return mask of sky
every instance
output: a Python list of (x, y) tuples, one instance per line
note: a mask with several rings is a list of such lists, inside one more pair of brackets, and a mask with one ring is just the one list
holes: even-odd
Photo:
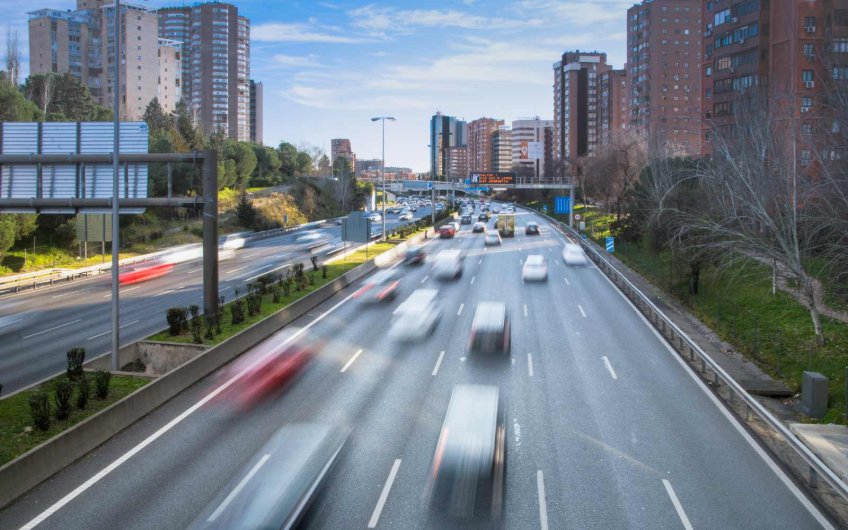
[[(507, 122), (524, 117), (553, 118), (553, 65), (566, 50), (606, 51), (609, 64), (622, 69), (626, 54), (626, 10), (635, 2), (614, 0), (543, 0), (345, 1), (240, 0), (231, 2), (251, 21), (251, 78), (264, 83), (264, 143), (275, 146), (284, 141), (297, 145), (316, 145), (329, 152), (331, 138), (349, 138), (358, 158), (381, 158), (381, 128), (369, 118), (376, 116), (394, 116), (398, 121), (386, 123), (385, 142), (386, 166), (410, 167), (416, 172), (429, 171), (428, 142), (430, 117), (437, 111), (471, 121), (482, 116), (503, 119)], [(28, 70), (27, 12), (38, 8), (75, 9), (76, 0), (37, 0), (24, 9), (20, 0), (0, 0), (9, 28), (18, 31), (25, 74)], [(131, 3), (152, 8), (195, 3), (178, 1), (140, 0)]]

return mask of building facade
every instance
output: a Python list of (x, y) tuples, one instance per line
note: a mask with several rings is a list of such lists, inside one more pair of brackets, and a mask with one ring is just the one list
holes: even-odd
[(508, 172), (512, 170), (513, 160), (513, 138), (511, 129), (505, 126), (500, 126), (492, 135), (492, 170), (496, 172)]
[(581, 157), (594, 155), (599, 139), (598, 98), (598, 77), (612, 68), (606, 64), (606, 52), (592, 52), (569, 51), (563, 54), (560, 61), (554, 63), (554, 110), (553, 153), (554, 159), (568, 162), (573, 164)]
[(482, 118), (468, 122), (468, 164), (470, 173), (494, 171), (493, 150), (492, 142), (494, 133), (504, 125), (504, 120), (498, 120), (490, 118)]
[(331, 152), (330, 156), (331, 160), (331, 165), (335, 165), (336, 160), (340, 158), (344, 158), (348, 160), (351, 169), (356, 170), (356, 156), (351, 147), (351, 143), (349, 139), (331, 139)]
[(696, 155), (701, 152), (702, 129), (701, 112), (702, 90), (701, 86), (702, 34), (702, 0), (646, 0), (627, 11), (627, 72), (629, 84), (629, 113), (628, 126), (637, 129), (654, 146), (670, 147), (681, 154)]
[(599, 88), (598, 111), (600, 124), (599, 139), (599, 145), (603, 146), (611, 144), (616, 135), (627, 129), (628, 125), (628, 82), (626, 71), (622, 70), (608, 70), (600, 75)]
[(450, 148), (467, 145), (467, 125), (465, 121), (437, 112), (430, 120), (429, 152), (430, 156), (430, 172), (434, 179), (447, 176), (448, 163), (447, 152)]
[(250, 141), (259, 144), (263, 144), (263, 126), (264, 96), (264, 87), (262, 83), (251, 80), (250, 85)]
[[(550, 150), (553, 125), (553, 120), (543, 120), (538, 117), (533, 118), (516, 120), (512, 122), (512, 164), (524, 169), (525, 172), (531, 172), (535, 176), (544, 177), (550, 165)], [(542, 148), (540, 153), (535, 153), (530, 148), (533, 142), (541, 144)], [(533, 154), (539, 154), (542, 158), (533, 158)]]
[(454, 146), (446, 149), (447, 169), (446, 177), (449, 181), (458, 182), (462, 182), (469, 177), (468, 154), (468, 146)]
[(182, 42), (183, 68), (182, 74), (183, 94), (192, 112), (196, 123), (207, 133), (221, 129), (231, 138), (243, 141), (250, 141), (250, 23), (248, 19), (239, 15), (236, 6), (220, 2), (207, 2), (188, 6), (163, 8), (158, 11), (159, 37)]

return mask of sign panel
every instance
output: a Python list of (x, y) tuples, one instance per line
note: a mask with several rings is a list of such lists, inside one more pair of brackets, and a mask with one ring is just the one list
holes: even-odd
[(570, 202), (571, 198), (568, 196), (556, 196), (555, 199), (555, 210), (554, 210), (556, 214), (566, 214), (570, 212), (571, 208)]
[(112, 241), (112, 214), (81, 214), (76, 216), (76, 239), (81, 242), (108, 242)]
[(609, 253), (614, 253), (614, 237), (612, 236), (607, 236), (606, 239), (606, 251)]
[(519, 160), (529, 160), (529, 141), (524, 140), (519, 143)]
[[(41, 165), (26, 165), (7, 165), (0, 167), (0, 197), (20, 199), (43, 198), (112, 198), (113, 170), (111, 164)], [(113, 122), (6, 122), (0, 124), (0, 154), (111, 154), (113, 150)], [(119, 187), (120, 196), (124, 198), (146, 198), (148, 189), (148, 165), (144, 164), (121, 164)], [(149, 131), (146, 122), (121, 122), (120, 127), (120, 152), (127, 154), (148, 154)], [(42, 213), (75, 213), (69, 209), (42, 210)], [(122, 214), (144, 213), (142, 208), (120, 210)], [(19, 213), (34, 213), (29, 209), (20, 209)]]
[(403, 183), (403, 187), (405, 190), (418, 191), (428, 191), (432, 189), (432, 181), (404, 180)]
[(468, 184), (484, 186), (493, 186), (497, 185), (501, 186), (508, 185), (514, 185), (515, 181), (515, 172), (485, 172), (483, 173), (471, 173)]
[(351, 212), (347, 217), (342, 220), (342, 241), (364, 243), (370, 240), (370, 234), (371, 222), (367, 217), (368, 214), (364, 212)]

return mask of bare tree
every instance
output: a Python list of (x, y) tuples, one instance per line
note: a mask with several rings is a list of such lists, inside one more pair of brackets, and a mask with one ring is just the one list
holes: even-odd
[(20, 70), (19, 45), (18, 32), (9, 27), (6, 33), (6, 78), (15, 86), (19, 84)]

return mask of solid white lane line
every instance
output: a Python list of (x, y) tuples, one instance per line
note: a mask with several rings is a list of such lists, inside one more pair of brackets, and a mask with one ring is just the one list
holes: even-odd
[(368, 528), (375, 528), (379, 520), (380, 516), (401, 463), (401, 459), (396, 459), (391, 470), (380, 496), (369, 521)]
[[(138, 453), (148, 446), (229, 387), (248, 372), (245, 370), (235, 375), (154, 433), (61, 499), (52, 505), (20, 529), (29, 530), (35, 527), (80, 495)], [(355, 293), (351, 293), (282, 342), (281, 346), (284, 346), (295, 340), (351, 299)]]
[(564, 279), (566, 284), (569, 286), (571, 285), (570, 282), (566, 276)]
[(438, 372), (444, 356), (445, 355), (445, 351), (441, 351), (438, 358), (432, 373), (433, 376), (436, 376)]
[(481, 258), (478, 263), (479, 264), (477, 265), (482, 264), (482, 258)]
[(270, 454), (265, 454), (242, 480), (238, 484), (228, 496), (224, 500), (221, 504), (211, 515), (207, 520), (209, 522), (214, 522), (217, 518), (226, 508), (230, 503), (238, 494), (255, 474), (265, 463), (270, 458)]
[(542, 470), (537, 470), (537, 486), (540, 517), (540, 526), (541, 530), (548, 530), (548, 524), (545, 489), (544, 482), (544, 478)]
[(688, 375), (740, 435), (766, 464), (778, 478), (806, 509), (822, 528), (829, 529), (834, 529), (833, 525), (807, 497), (765, 451), (733, 414), (727, 410), (725, 406), (714, 393), (686, 363), (647, 318), (605, 274), (600, 273), (601, 277), (607, 281), (615, 292), (619, 294), (624, 301), (657, 339), (659, 343), (665, 346), (666, 350)]
[(241, 267), (227, 271), (225, 272), (228, 274), (240, 271), (249, 267), (250, 266), (246, 265)]
[(578, 304), (578, 307), (583, 317), (586, 318), (587, 315), (582, 307), (582, 305)]
[(523, 265), (523, 258), (520, 259), (520, 264)]
[(461, 304), (458, 310), (457, 315), (457, 316), (461, 315), (462, 311), (464, 307), (464, 303), (461, 303)]
[(260, 253), (259, 251), (257, 251), (241, 256), (243, 258), (248, 258)]
[(155, 297), (156, 297), (170, 293), (175, 291), (175, 289), (170, 289), (165, 291), (164, 291), (155, 295), (152, 296)]
[[(291, 266), (291, 264), (287, 264), (275, 268), (268, 271), (264, 273), (256, 275), (246, 279), (245, 281), (250, 281), (261, 276), (263, 276), (284, 268)], [(260, 270), (274, 264), (269, 264), (256, 270)]]
[(477, 276), (472, 277), (470, 284), (471, 283), (473, 285), (475, 281), (476, 277)]
[(602, 359), (607, 369), (614, 380), (617, 380), (617, 375), (612, 366), (607, 356), (602, 356)]
[(487, 247), (484, 247), (484, 253), (488, 252), (487, 251)]
[(344, 366), (340, 371), (340, 373), (343, 373), (347, 371), (349, 367), (353, 364), (363, 351), (363, 349), (358, 349), (355, 353)]
[[(120, 295), (121, 294), (141, 288), (143, 286), (135, 286), (137, 287), (133, 287), (125, 289), (120, 289), (119, 294)], [(103, 298), (111, 298), (112, 295), (111, 292), (103, 296)]]
[(187, 271), (187, 274), (192, 274), (203, 270), (202, 266), (201, 268), (198, 268)]
[[(108, 334), (111, 333), (111, 329), (106, 331), (88, 338), (85, 340), (92, 340)], [(138, 323), (141, 320), (137, 320), (130, 322), (120, 326), (119, 329), (123, 329), (124, 328)]]
[(422, 279), (420, 283), (422, 284), (426, 282), (429, 277), (429, 275), (426, 276)]
[(527, 317), (528, 317), (528, 309), (527, 304), (524, 304), (523, 307), (524, 316)]
[(527, 355), (528, 359), (528, 368), (529, 376), (533, 378), (534, 372), (533, 365), (532, 354), (528, 353)]
[(46, 333), (77, 323), (81, 321), (81, 318), (73, 321), (58, 325), (54, 327), (31, 334), (23, 337), (25, 339), (37, 336)]
[[(65, 293), (57, 295), (52, 296), (51, 298), (54, 299), (63, 297), (68, 295), (86, 291), (90, 290), (90, 288), (84, 288), (86, 289), (82, 289)], [(111, 297), (111, 292), (110, 295)]]
[(672, 502), (683, 525), (686, 530), (692, 530), (693, 528), (671, 484), (667, 479), (663, 479), (662, 482)]

